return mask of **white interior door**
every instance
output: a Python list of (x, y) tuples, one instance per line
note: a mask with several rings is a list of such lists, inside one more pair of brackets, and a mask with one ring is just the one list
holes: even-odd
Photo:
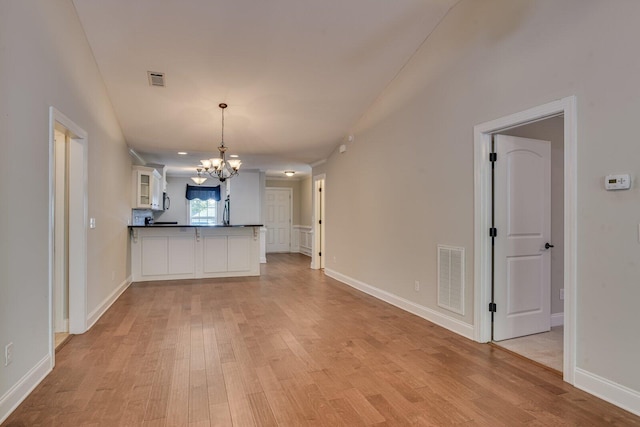
[(493, 340), (498, 341), (543, 332), (550, 330), (550, 248), (544, 246), (550, 242), (551, 197), (550, 192), (550, 142), (502, 135), (496, 135), (494, 148), (497, 155), (494, 172), (494, 225), (498, 231), (494, 243), (494, 301), (496, 305), (493, 326)]
[(287, 188), (266, 188), (266, 222), (267, 234), (266, 253), (281, 252), (290, 252), (291, 209), (291, 190)]

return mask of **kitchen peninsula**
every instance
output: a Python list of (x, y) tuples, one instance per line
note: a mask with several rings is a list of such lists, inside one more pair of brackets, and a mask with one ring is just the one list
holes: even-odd
[(131, 238), (131, 260), (132, 280), (137, 282), (142, 281), (252, 276), (260, 276), (260, 224), (246, 224), (248, 225), (212, 226), (164, 225), (129, 226)]

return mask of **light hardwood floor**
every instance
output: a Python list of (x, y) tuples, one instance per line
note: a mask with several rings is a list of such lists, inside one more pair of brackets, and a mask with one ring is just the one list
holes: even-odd
[(308, 268), (310, 259), (302, 255), (269, 255), (262, 277), (143, 283), (132, 285), (87, 334), (75, 336), (56, 354), (56, 368), (6, 422), (5, 426), (139, 426), (279, 425), (284, 426), (322, 425), (363, 426), (529, 425), (534, 426), (565, 425), (595, 426), (610, 425), (640, 425), (640, 418), (569, 386), (550, 371), (489, 345), (475, 343), (424, 320), (354, 290)]

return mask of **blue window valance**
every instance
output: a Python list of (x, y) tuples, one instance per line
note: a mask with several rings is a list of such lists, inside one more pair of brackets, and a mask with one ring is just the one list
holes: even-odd
[(187, 184), (186, 187), (186, 199), (191, 200), (195, 199), (206, 200), (211, 200), (220, 201), (221, 199), (220, 186), (211, 187), (199, 186), (194, 186)]

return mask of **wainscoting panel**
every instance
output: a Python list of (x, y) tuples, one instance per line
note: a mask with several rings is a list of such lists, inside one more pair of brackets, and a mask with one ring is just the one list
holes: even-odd
[(312, 235), (312, 226), (293, 225), (292, 252), (298, 252), (311, 257)]

